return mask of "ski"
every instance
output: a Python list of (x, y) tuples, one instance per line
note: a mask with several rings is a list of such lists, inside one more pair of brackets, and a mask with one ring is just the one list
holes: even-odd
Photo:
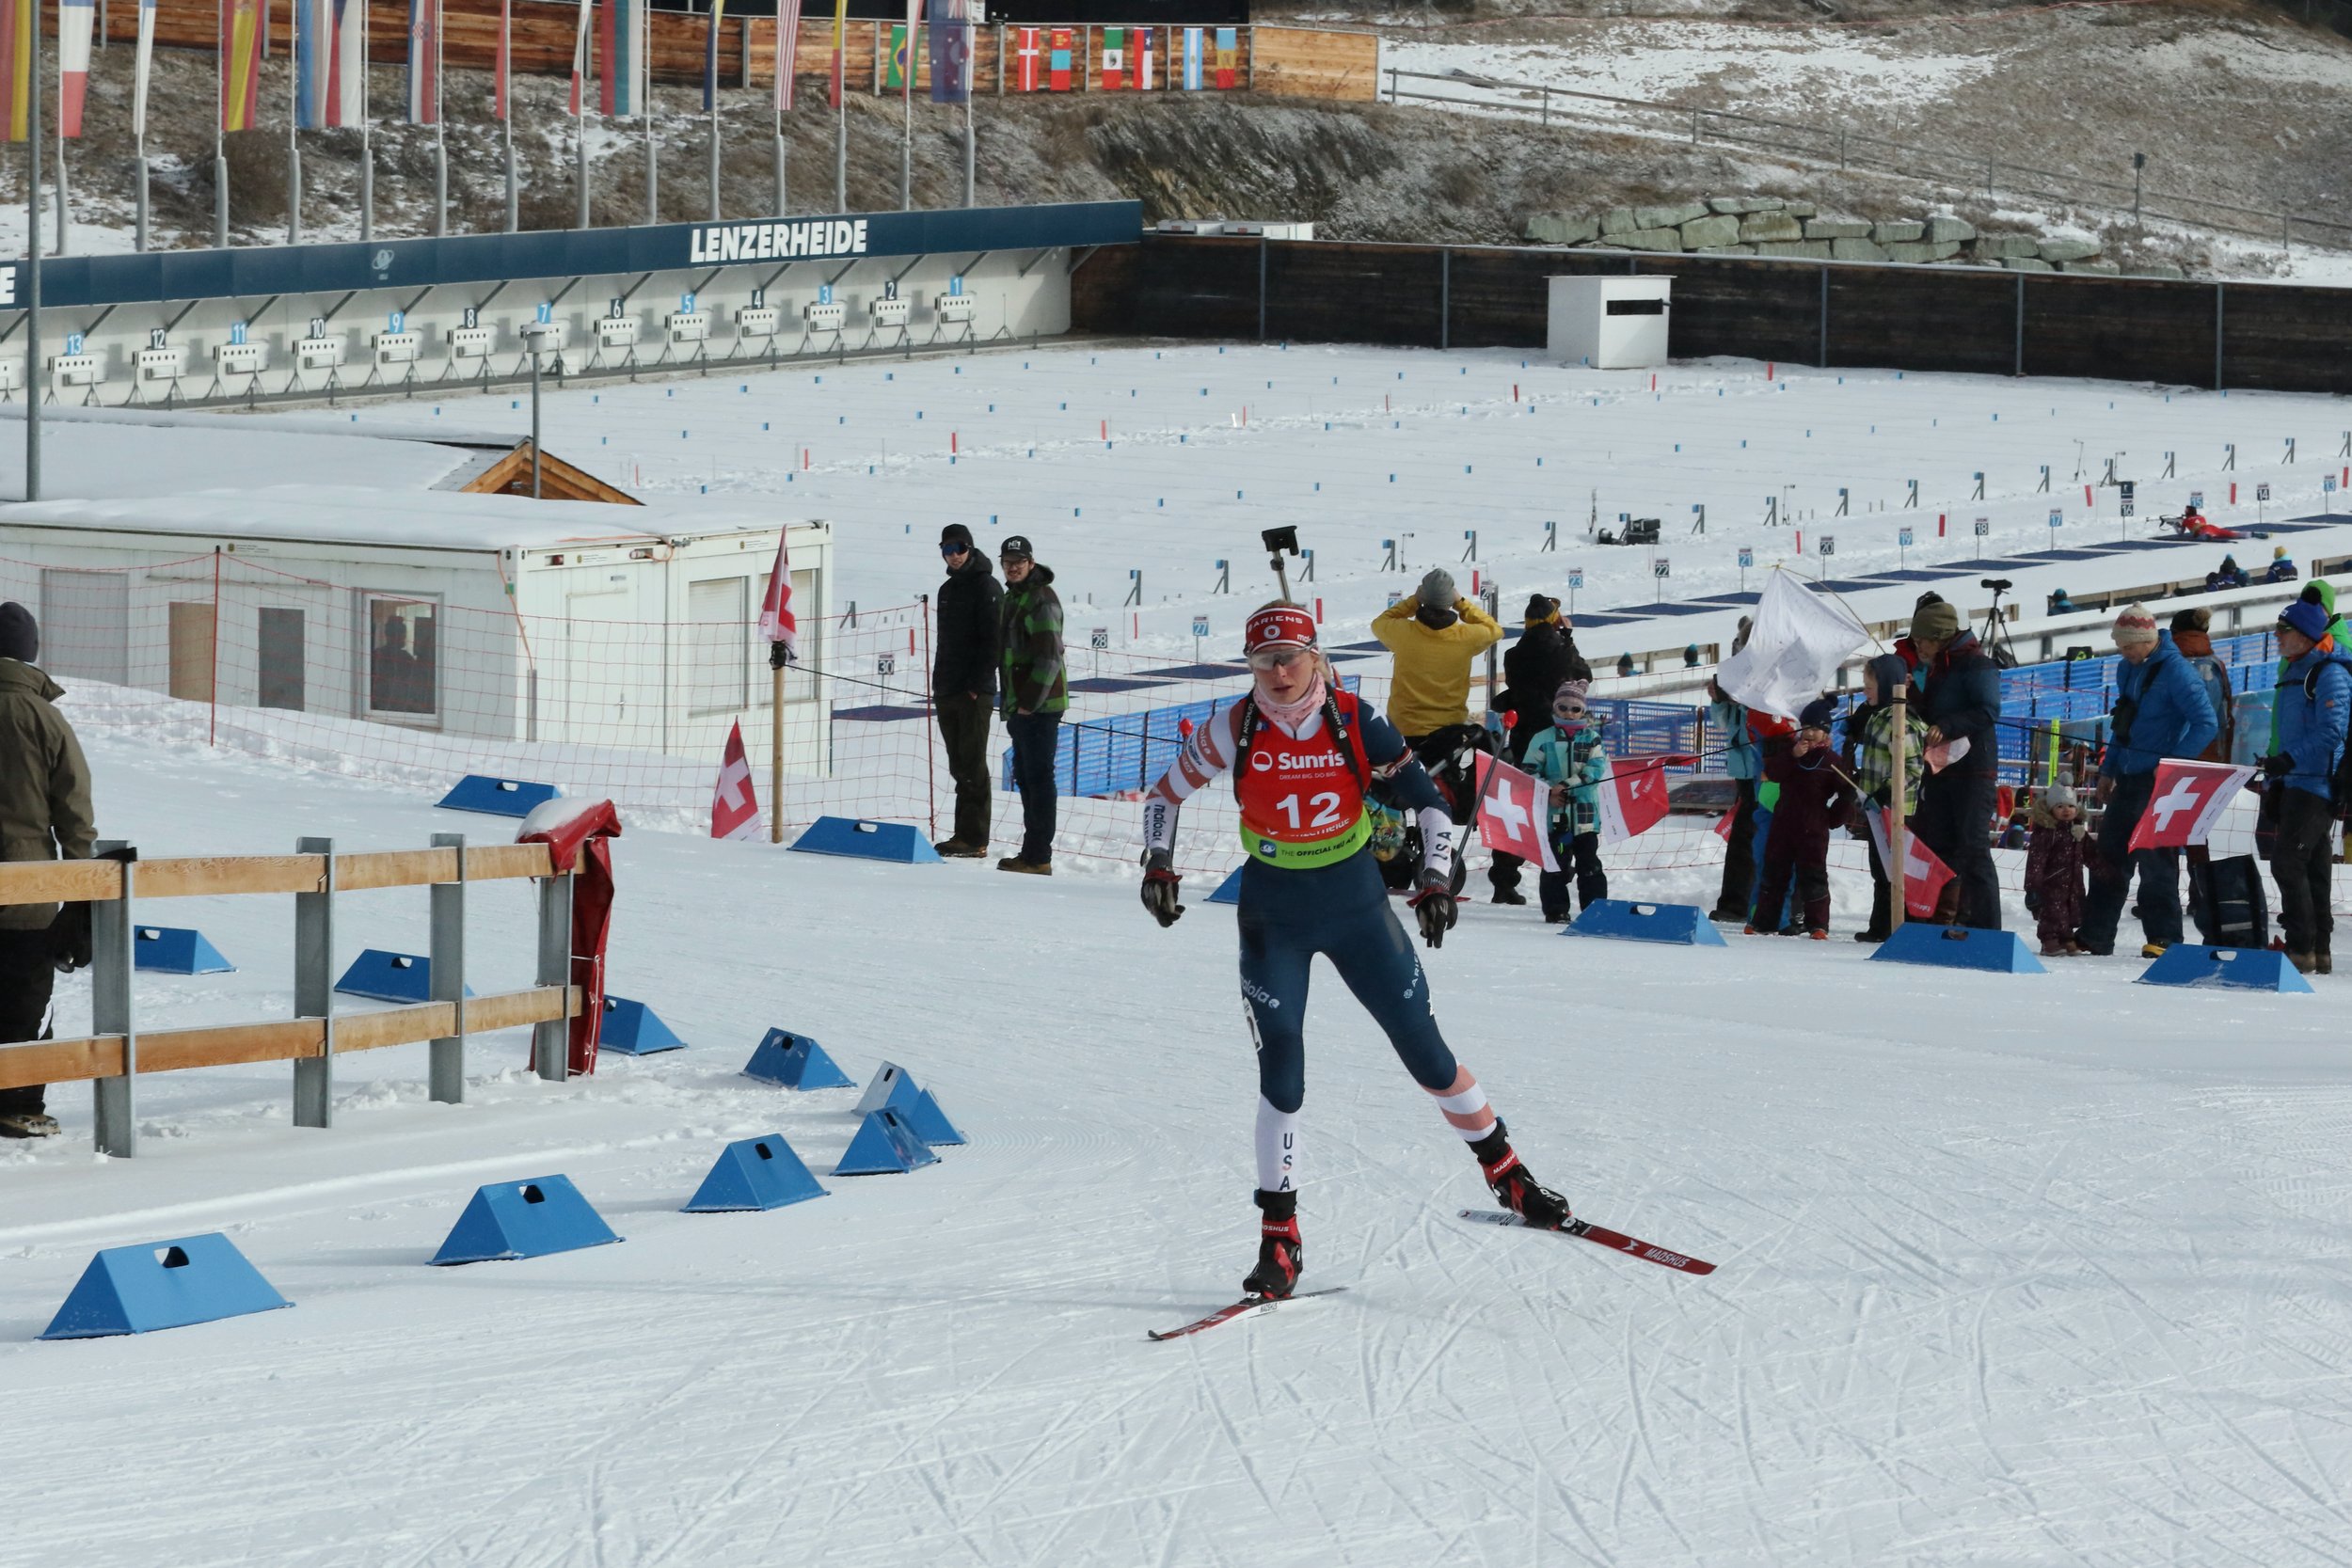
[(1241, 1318), (1269, 1311), (1289, 1302), (1337, 1293), (1344, 1290), (1343, 1285), (1295, 1292), (1292, 1297), (1271, 1298), (1249, 1295), (1189, 1323), (1166, 1331), (1147, 1331), (1148, 1338), (1154, 1341), (1163, 1341), (1198, 1333)]
[[(1691, 1275), (1710, 1275), (1717, 1266), (1711, 1262), (1682, 1255), (1614, 1230), (1580, 1219), (1573, 1219), (1557, 1233), (1580, 1237), (1616, 1251)], [(1524, 1220), (1515, 1212), (1497, 1211), (1465, 1211), (1459, 1212), (1462, 1219), (1499, 1226), (1524, 1227)]]

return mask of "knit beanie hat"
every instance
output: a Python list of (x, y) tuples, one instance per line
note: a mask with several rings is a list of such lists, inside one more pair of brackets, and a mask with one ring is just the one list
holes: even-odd
[(1534, 594), (1528, 602), (1524, 616), (1525, 624), (1532, 626), (1549, 622), (1558, 612), (1561, 601), (1541, 594)]
[(1932, 604), (1924, 604), (1916, 609), (1911, 622), (1911, 636), (1915, 641), (1945, 642), (1957, 636), (1960, 625), (1957, 608), (1938, 598)]
[(2211, 624), (2211, 611), (2207, 609), (2200, 607), (2183, 610), (2176, 613), (2171, 622), (2171, 629), (2177, 634), (2183, 632), (2209, 632)]
[(2153, 614), (2143, 605), (2136, 602), (2120, 613), (2113, 625), (2113, 640), (2118, 649), (2155, 643), (2158, 639)]
[(13, 658), (28, 664), (38, 662), (39, 640), (37, 624), (31, 612), (18, 602), (0, 603), (0, 657)]
[(1806, 705), (1801, 709), (1798, 721), (1801, 728), (1829, 729), (1836, 720), (1837, 705), (1833, 699), (1820, 698)]
[(1452, 607), (1457, 600), (1456, 585), (1453, 576), (1443, 568), (1432, 568), (1421, 581), (1417, 594), (1418, 603), (1425, 607)]
[(1555, 708), (1571, 698), (1580, 705), (1587, 704), (1589, 682), (1579, 679), (1569, 679), (1562, 682), (1556, 689), (1551, 702)]
[(2317, 605), (2299, 599), (2287, 605), (2279, 617), (2280, 625), (2292, 628), (2315, 643), (2328, 636), (2328, 619), (2325, 611)]
[(941, 546), (956, 546), (968, 550), (973, 547), (974, 540), (968, 527), (961, 523), (950, 523), (943, 529), (940, 540)]
[(2063, 784), (2053, 784), (2041, 792), (2041, 801), (2044, 808), (2051, 812), (2078, 805), (2078, 800), (2073, 788)]

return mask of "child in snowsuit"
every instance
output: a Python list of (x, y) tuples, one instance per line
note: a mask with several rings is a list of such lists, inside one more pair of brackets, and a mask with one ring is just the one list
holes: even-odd
[(2081, 819), (2078, 800), (2072, 787), (2057, 784), (2041, 792), (2031, 806), (2033, 829), (2026, 860), (2025, 885), (2035, 905), (2043, 957), (2079, 956), (2088, 951), (2075, 940), (2084, 897), (2088, 824)]
[(1788, 750), (1766, 760), (1767, 777), (1780, 788), (1769, 833), (1759, 910), (1777, 910), (1794, 881), (1806, 934), (1816, 941), (1827, 940), (1830, 908), (1826, 858), (1832, 824), (1843, 819), (1851, 800), (1851, 790), (1831, 749), (1830, 727), (1835, 716), (1835, 705), (1824, 699), (1808, 705), (1800, 715), (1798, 734)]
[[(1886, 812), (1893, 803), (1893, 688), (1911, 679), (1900, 657), (1889, 654), (1872, 658), (1863, 669), (1864, 705), (1847, 716), (1846, 732), (1850, 772), (1865, 802)], [(1905, 704), (1904, 790), (1899, 811), (1906, 825), (1917, 809), (1919, 791), (1925, 775), (1926, 722), (1915, 700)], [(1866, 942), (1882, 942), (1890, 936), (1892, 889), (1874, 837), (1857, 814), (1853, 831), (1867, 844), (1873, 888), (1869, 923), (1855, 940)]]
[(1560, 871), (1541, 873), (1539, 894), (1544, 920), (1556, 923), (1569, 919), (1569, 876), (1573, 872), (1579, 907), (1588, 907), (1607, 895), (1607, 879), (1598, 854), (1598, 796), (1609, 768), (1599, 718), (1587, 710), (1587, 682), (1572, 679), (1560, 684), (1552, 700), (1552, 723), (1529, 743), (1524, 762), (1531, 774), (1551, 785), (1549, 828)]

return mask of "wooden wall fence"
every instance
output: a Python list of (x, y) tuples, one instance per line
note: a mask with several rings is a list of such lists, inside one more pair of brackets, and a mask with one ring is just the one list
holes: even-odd
[(1147, 236), (1140, 245), (1099, 250), (1073, 275), (1073, 327), (1083, 330), (1183, 338), (1367, 342), (1422, 347), (1543, 346), (1549, 275), (1622, 274), (1674, 277), (1669, 351), (1677, 358), (1723, 355), (1826, 366), (2087, 377), (2196, 386), (2352, 394), (2352, 288), (2014, 273), (1986, 269), (1532, 249)]
[[(1238, 28), (1237, 92), (1371, 103), (1377, 97), (1379, 39), (1368, 32), (1267, 26)], [(512, 27), (515, 70), (524, 74), (569, 76), (578, 8), (552, 0), (514, 0)], [(699, 84), (704, 76), (707, 17), (658, 9), (650, 15), (651, 74), (658, 83)], [(772, 17), (734, 17), (722, 22), (719, 56), (722, 79), (735, 87), (773, 87), (777, 21)], [(444, 14), (443, 63), (451, 69), (491, 70), (495, 61), (499, 8), (483, 0), (448, 0)], [(981, 95), (1017, 94), (1018, 20), (980, 26), (975, 40), (974, 87)], [(218, 0), (157, 0), (156, 40), (160, 46), (211, 52), (217, 47)], [(845, 81), (850, 91), (879, 92), (885, 76), (891, 23), (851, 20), (845, 34)], [(802, 107), (812, 90), (820, 105), (831, 68), (831, 18), (805, 14), (796, 43), (794, 66)], [(370, 0), (370, 59), (393, 67), (406, 60), (406, 0)], [(1104, 27), (1070, 26), (1083, 67), (1073, 71), (1073, 92), (1103, 91)], [(1154, 24), (1155, 91), (1180, 91), (1182, 29)], [(102, 0), (103, 33), (109, 45), (135, 43), (138, 9), (133, 0)], [(291, 48), (293, 7), (279, 0), (268, 11), (272, 57)], [(929, 91), (928, 41), (916, 51), (916, 92)], [(43, 29), (55, 33), (56, 0), (46, 0)], [(92, 63), (102, 72), (112, 63), (103, 55)]]

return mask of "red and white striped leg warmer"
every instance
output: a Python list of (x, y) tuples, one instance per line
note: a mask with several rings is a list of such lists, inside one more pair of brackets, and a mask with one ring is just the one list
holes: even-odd
[(1457, 1067), (1456, 1076), (1446, 1090), (1427, 1090), (1437, 1101), (1446, 1120), (1465, 1142), (1475, 1142), (1485, 1137), (1494, 1129), (1497, 1119), (1481, 1086), (1468, 1069)]

